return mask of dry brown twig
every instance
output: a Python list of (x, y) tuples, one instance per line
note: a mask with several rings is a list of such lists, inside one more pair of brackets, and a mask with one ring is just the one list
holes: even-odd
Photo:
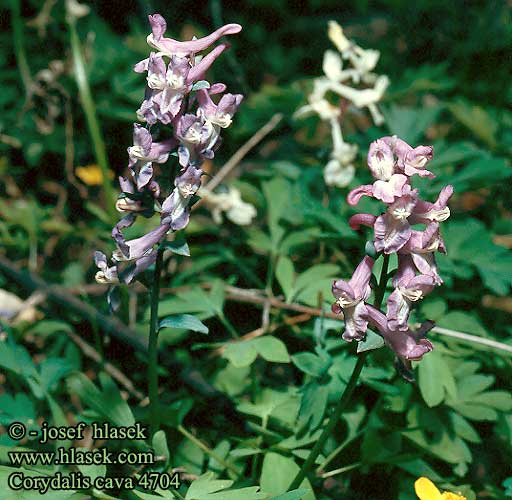
[[(203, 188), (208, 191), (213, 191), (231, 172), (249, 152), (269, 134), (279, 124), (283, 117), (283, 113), (275, 113), (266, 124), (262, 127), (246, 142), (240, 147), (214, 176)], [(196, 208), (202, 204), (202, 200), (199, 200), (192, 208)]]

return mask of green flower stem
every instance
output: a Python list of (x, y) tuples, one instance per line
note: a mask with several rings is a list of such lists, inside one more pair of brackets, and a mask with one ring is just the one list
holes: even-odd
[(381, 270), (379, 282), (375, 293), (374, 308), (380, 309), (385, 294), (388, 277), (388, 273), (389, 261), (390, 257), (389, 254), (384, 254), (383, 266)]
[(342, 452), (346, 447), (356, 439), (360, 437), (364, 432), (364, 430), (361, 430), (351, 437), (342, 442), (335, 450), (334, 449), (316, 469), (317, 475), (324, 471), (328, 464)]
[(19, 70), (22, 81), (25, 88), (26, 94), (29, 94), (32, 80), (23, 43), (24, 36), (23, 35), (23, 25), (20, 10), (20, 0), (11, 0), (12, 29), (14, 49)]
[(109, 175), (111, 171), (109, 165), (105, 145), (96, 112), (96, 107), (91, 92), (87, 76), (81, 45), (76, 28), (75, 20), (68, 20), (69, 29), (74, 68), (74, 74), (76, 81), (90, 136), (93, 144), (96, 160), (101, 171), (102, 175), (102, 185), (107, 205), (107, 210), (113, 222), (117, 218), (115, 207), (115, 198)]
[(368, 350), (358, 356), (358, 358), (346, 387), (321, 435), (306, 459), (299, 472), (294, 479), (288, 489), (290, 491), (299, 488), (305, 478), (308, 471), (312, 467), (323, 448), (328, 438), (335, 427), (339, 424), (339, 420), (350, 399), (355, 388), (360, 374), (364, 365), (365, 360)]
[(359, 462), (352, 464), (335, 470), (324, 473), (321, 476), (323, 479), (335, 476), (336, 475), (342, 474), (349, 471), (357, 468), (363, 465)]
[(150, 434), (151, 436), (159, 430), (160, 424), (160, 412), (158, 394), (158, 335), (159, 331), (158, 314), (160, 287), (160, 278), (163, 262), (163, 248), (158, 248), (151, 291), (150, 321), (150, 325), (148, 349), (148, 388), (150, 404)]
[(221, 322), (224, 326), (229, 332), (234, 339), (236, 339), (240, 338), (240, 337), (235, 328), (230, 321), (226, 318), (224, 314), (223, 313), (218, 316)]
[[(331, 433), (338, 424), (344, 410), (349, 402), (356, 385), (367, 355), (370, 351), (363, 351), (358, 357), (352, 373), (343, 393), (328, 421), (318, 440), (315, 444), (301, 468), (289, 487), (288, 492), (300, 487), (308, 472), (315, 462)], [(388, 276), (389, 255), (384, 255), (384, 260), (377, 289), (375, 293), (375, 307), (380, 308), (385, 292)]]
[(225, 460), (217, 454), (206, 445), (187, 430), (181, 425), (176, 428), (180, 433), (192, 442), (204, 452), (238, 477), (240, 472), (231, 464)]

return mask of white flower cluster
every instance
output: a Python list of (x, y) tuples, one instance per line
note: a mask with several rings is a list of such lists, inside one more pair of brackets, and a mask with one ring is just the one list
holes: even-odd
[[(324, 170), (324, 177), (326, 184), (339, 187), (346, 187), (351, 181), (354, 175), (354, 167), (353, 162), (357, 154), (357, 146), (344, 141), (340, 124), (341, 108), (328, 101), (326, 97), (327, 93), (332, 92), (349, 101), (357, 108), (367, 107), (376, 125), (382, 124), (384, 119), (377, 106), (389, 84), (389, 78), (384, 75), (378, 75), (373, 72), (380, 56), (379, 51), (370, 49), (365, 50), (352, 41), (346, 38), (340, 25), (334, 21), (330, 21), (328, 27), (328, 36), (339, 51), (327, 50), (324, 55), (323, 64), (324, 76), (315, 79), (312, 93), (308, 96), (308, 104), (298, 109), (294, 116), (300, 117), (316, 113), (321, 119), (330, 122), (333, 147), (330, 158)], [(350, 66), (344, 70), (343, 65), (344, 60), (348, 62)]]
[(198, 194), (211, 211), (215, 223), (220, 224), (222, 221), (222, 213), (225, 212), (226, 217), (232, 222), (237, 225), (244, 226), (249, 225), (257, 214), (255, 207), (251, 204), (247, 203), (242, 200), (240, 191), (236, 188), (232, 187), (228, 187), (226, 191), (218, 193), (213, 192), (204, 188), (200, 189)]

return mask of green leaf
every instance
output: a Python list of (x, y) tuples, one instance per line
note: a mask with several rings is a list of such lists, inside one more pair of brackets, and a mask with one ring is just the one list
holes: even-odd
[(229, 360), (230, 363), (235, 367), (239, 368), (251, 365), (257, 357), (258, 353), (253, 343), (250, 341), (232, 342), (226, 343), (224, 348), (223, 357)]
[(228, 342), (224, 344), (224, 348), (223, 357), (229, 360), (232, 365), (238, 368), (248, 366), (253, 363), (258, 355), (270, 362), (283, 363), (287, 363), (291, 361), (285, 345), (282, 341), (269, 335), (244, 341), (232, 342)]
[(472, 402), (493, 408), (499, 411), (504, 412), (508, 412), (512, 410), (512, 395), (508, 392), (496, 390), (497, 391), (490, 391), (479, 394), (473, 397)]
[(276, 268), (276, 277), (284, 293), (287, 302), (291, 301), (293, 295), (294, 287), (295, 276), (294, 267), (292, 262), (289, 258), (284, 256), (280, 256)]
[(478, 433), (470, 423), (462, 416), (454, 412), (450, 412), (450, 417), (451, 423), (457, 435), (463, 439), (472, 443), (480, 443), (481, 439)]
[(190, 250), (186, 241), (179, 241), (166, 241), (161, 244), (161, 248), (167, 249), (178, 255), (190, 257)]
[(315, 354), (308, 352), (301, 352), (303, 353), (298, 353), (291, 356), (292, 361), (298, 369), (314, 377), (321, 377), (330, 368), (332, 361), (330, 357), (323, 358)]
[[(98, 465), (80, 465), (76, 464), (79, 470), (84, 476), (90, 477), (94, 481), (98, 477), (106, 477), (106, 465), (102, 464)], [(76, 448), (86, 452), (90, 451), (85, 448)]]
[(99, 376), (102, 386), (101, 391), (92, 381), (88, 379), (84, 373), (76, 372), (71, 375), (67, 380), (68, 392), (78, 395), (84, 404), (94, 410), (108, 421), (118, 426), (131, 426), (135, 424), (135, 419), (131, 410), (127, 403), (121, 396), (119, 389), (106, 373), (101, 372)]
[(207, 326), (202, 323), (199, 319), (192, 315), (188, 314), (178, 314), (180, 315), (169, 316), (160, 321), (159, 325), (159, 329), (164, 328), (176, 328), (189, 330), (201, 333), (208, 334), (209, 331)]
[(278, 363), (290, 363), (290, 358), (286, 346), (281, 340), (273, 336), (265, 335), (266, 336), (259, 337), (252, 340), (254, 347), (260, 356), (267, 361)]
[(387, 126), (391, 133), (398, 136), (410, 144), (415, 144), (421, 138), (428, 127), (434, 123), (442, 109), (440, 106), (425, 108), (415, 108), (396, 105), (395, 104), (383, 108), (383, 113), (385, 117)]
[(208, 472), (192, 482), (185, 496), (185, 500), (263, 500), (268, 496), (258, 491), (259, 487), (251, 487), (232, 490), (227, 490), (234, 482), (230, 480), (221, 480), (213, 479), (214, 476), (212, 472)]
[(448, 104), (448, 108), (457, 120), (473, 132), (479, 138), (492, 148), (496, 147), (496, 135), (498, 127), (498, 122), (483, 108), (468, 101), (459, 98), (457, 101)]
[(368, 329), (366, 333), (366, 338), (362, 341), (358, 342), (357, 347), (357, 353), (360, 353), (366, 351), (377, 349), (383, 347), (385, 343), (383, 338), (381, 336), (369, 329)]
[(299, 489), (293, 490), (291, 491), (271, 498), (268, 500), (300, 500), (305, 497), (305, 496), (310, 490), (303, 488)]
[(301, 404), (299, 412), (300, 422), (300, 428), (303, 429), (304, 427), (309, 425), (309, 430), (316, 430), (321, 423), (327, 406), (329, 394), (329, 390), (327, 386), (311, 382), (305, 386), (302, 396)]
[(296, 293), (302, 292), (300, 291), (327, 278), (332, 279), (339, 273), (339, 268), (337, 265), (329, 264), (320, 264), (312, 267), (307, 270), (299, 275), (296, 280), (295, 285)]
[[(16, 472), (21, 473), (28, 478), (47, 477), (51, 477), (48, 471), (33, 469), (17, 468), (0, 465), (0, 483), (3, 487), (0, 491), (0, 500), (40, 500), (43, 496), (37, 489), (31, 490), (13, 490), (7, 485), (9, 484), (8, 479), (10, 475)], [(76, 490), (57, 490), (51, 489), (46, 492), (44, 496), (49, 496), (53, 500), (66, 500), (70, 499), (76, 494)]]
[(63, 332), (67, 333), (73, 331), (72, 327), (67, 323), (63, 321), (55, 320), (43, 320), (38, 322), (32, 327), (29, 330), (30, 334), (46, 337), (53, 334)]
[(191, 91), (195, 91), (203, 89), (208, 89), (210, 88), (210, 84), (208, 81), (204, 80), (199, 80), (193, 84)]
[(439, 405), (445, 398), (445, 393), (448, 392), (452, 395), (456, 394), (456, 388), (455, 381), (450, 369), (439, 350), (435, 350), (423, 358), (419, 365), (418, 371), (419, 375), (419, 386), (422, 397), (429, 407), (433, 407)]
[[(299, 467), (291, 458), (272, 452), (268, 452), (265, 456), (263, 461), (260, 484), (263, 491), (275, 495), (281, 495), (286, 493), (293, 479), (299, 471)], [(310, 491), (302, 497), (305, 500), (315, 500), (315, 496), (310, 485), (309, 480), (305, 479), (300, 486), (303, 489), (309, 489)]]
[(23, 346), (16, 344), (10, 340), (6, 342), (0, 342), (0, 367), (11, 371), (26, 378), (36, 375), (37, 373), (36, 369), (28, 352)]
[[(166, 437), (164, 430), (159, 430), (153, 435), (152, 442), (152, 447), (155, 452), (155, 455), (165, 457), (165, 463), (168, 463), (170, 455)], [(168, 424), (167, 419), (165, 419), (165, 423)]]

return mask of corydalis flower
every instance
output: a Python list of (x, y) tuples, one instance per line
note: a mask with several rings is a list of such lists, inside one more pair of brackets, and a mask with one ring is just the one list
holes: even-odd
[(165, 19), (159, 14), (149, 15), (149, 21), (152, 29), (152, 33), (148, 35), (147, 40), (148, 45), (165, 55), (171, 56), (173, 55), (186, 56), (200, 52), (206, 49), (222, 37), (226, 35), (235, 34), (240, 32), (243, 28), (238, 24), (228, 24), (221, 27), (211, 34), (203, 38), (183, 42), (164, 37), (167, 26)]
[(439, 232), (439, 224), (435, 222), (429, 224), (424, 231), (419, 231), (415, 230), (411, 231), (411, 236), (405, 245), (401, 248), (399, 252), (405, 254), (410, 254), (417, 269), (424, 274), (433, 277), (436, 283), (440, 285), (443, 281), (438, 273), (435, 259), (434, 252), (438, 251), (442, 253), (446, 253), (446, 248)]
[(414, 331), (409, 328), (405, 330), (398, 330), (392, 327), (386, 316), (378, 309), (371, 305), (367, 305), (366, 310), (366, 319), (379, 333), (383, 338), (385, 342), (394, 352), (403, 368), (410, 372), (411, 366), (411, 361), (419, 361), (424, 355), (433, 350), (433, 346), (431, 342), (425, 338), (426, 333), (433, 327), (433, 323), (429, 322), (425, 323), (419, 330)]
[[(151, 52), (150, 57), (141, 61), (134, 66), (134, 70), (140, 73), (147, 72), (147, 86), (145, 98), (137, 113), (139, 119), (151, 125), (159, 121), (165, 124), (169, 124), (183, 112), (184, 97), (192, 91), (194, 83), (204, 78), (206, 72), (220, 55), (228, 48), (228, 44), (222, 43), (215, 47), (204, 57), (196, 57), (197, 53), (204, 51), (223, 36), (237, 33), (241, 30), (241, 26), (236, 24), (225, 25), (206, 37), (185, 42), (177, 41), (163, 36), (166, 30), (166, 21), (159, 13), (148, 17), (153, 31), (147, 38), (148, 44), (159, 52)], [(169, 59), (167, 64), (164, 57)]]
[(101, 252), (97, 251), (94, 254), (94, 260), (96, 265), (99, 269), (95, 276), (96, 281), (100, 283), (104, 283), (115, 284), (119, 282), (116, 266), (109, 266), (108, 261), (106, 255)]
[(388, 298), (387, 303), (387, 317), (389, 327), (394, 330), (407, 331), (409, 326), (407, 324), (412, 304), (416, 302), (432, 291), (435, 285), (434, 277), (421, 274), (417, 276), (411, 258), (407, 255), (399, 255), (398, 258), (399, 263), (397, 272), (393, 279), (393, 285), (395, 289)]
[(136, 183), (137, 189), (140, 191), (152, 181), (153, 175), (153, 163), (165, 163), (168, 159), (170, 151), (175, 144), (172, 140), (159, 143), (153, 143), (152, 137), (150, 132), (138, 124), (134, 124), (134, 145), (128, 148), (129, 162), (129, 167)]
[(249, 225), (257, 214), (256, 209), (253, 205), (242, 200), (240, 191), (232, 186), (226, 191), (215, 193), (202, 188), (199, 192), (200, 197), (212, 211), (213, 220), (219, 225), (222, 221), (222, 213), (225, 213), (226, 217), (235, 224), (244, 226)]
[(371, 257), (366, 256), (356, 269), (350, 281), (340, 280), (334, 281), (332, 288), (333, 295), (335, 296), (336, 300), (332, 307), (333, 312), (338, 314), (343, 312), (345, 321), (345, 331), (343, 335), (344, 339), (349, 341), (354, 340), (362, 340), (365, 335), (368, 323), (366, 316), (367, 312), (365, 302), (369, 297), (371, 292), (369, 284), (372, 272), (374, 261)]
[(185, 114), (178, 120), (175, 131), (176, 138), (179, 140), (180, 146), (178, 151), (180, 164), (185, 168), (188, 164), (199, 165), (206, 159), (212, 159), (214, 156), (214, 148), (217, 142), (219, 135), (211, 123), (202, 116), (198, 116), (194, 114)]
[[(377, 75), (372, 72), (378, 61), (380, 54), (375, 50), (365, 50), (346, 38), (340, 25), (330, 20), (328, 27), (328, 36), (339, 51), (328, 50), (324, 53), (323, 64), (323, 71), (325, 76), (314, 79), (313, 90), (308, 97), (308, 104), (298, 109), (295, 114), (296, 117), (305, 116), (313, 112), (319, 115), (322, 120), (328, 120), (331, 128), (333, 148), (330, 158), (324, 169), (324, 178), (327, 185), (342, 187), (349, 185), (353, 178), (356, 169), (352, 163), (357, 154), (357, 146), (345, 142), (341, 133), (340, 118), (342, 114), (341, 110), (350, 104), (357, 108), (367, 107), (376, 125), (382, 124), (384, 119), (377, 106), (389, 84), (389, 79), (384, 75)], [(326, 97), (333, 94), (338, 95), (341, 99), (337, 105), (332, 105)], [(349, 67), (344, 68), (344, 60), (349, 61)], [(358, 88), (361, 83), (365, 84), (365, 88)]]
[(197, 97), (199, 104), (199, 111), (209, 122), (215, 126), (226, 128), (230, 126), (232, 122), (232, 118), (243, 100), (243, 96), (239, 94), (234, 95), (229, 93), (224, 94), (217, 105), (211, 100), (209, 92), (205, 89), (202, 89), (197, 92)]
[(201, 180), (202, 170), (189, 165), (183, 174), (175, 179), (175, 188), (169, 197), (163, 203), (161, 217), (162, 223), (167, 224), (174, 230), (178, 230), (183, 228), (188, 224), (189, 218), (189, 204), (192, 197), (198, 190), (201, 184)]
[[(206, 49), (224, 35), (240, 32), (241, 26), (233, 24), (226, 25), (205, 38), (182, 42), (164, 37), (166, 23), (161, 15), (149, 16), (152, 32), (148, 37), (148, 44), (159, 52), (151, 52), (149, 57), (135, 65), (135, 71), (140, 73), (147, 72), (147, 86), (144, 100), (137, 113), (140, 120), (146, 122), (149, 126), (158, 122), (172, 127), (167, 140), (154, 141), (150, 129), (134, 123), (133, 145), (128, 148), (130, 176), (118, 178), (123, 192), (115, 205), (124, 215), (113, 228), (112, 235), (117, 247), (112, 256), (113, 265), (109, 265), (105, 255), (99, 253), (95, 258), (100, 269), (96, 276), (99, 281), (113, 283), (117, 280), (129, 283), (138, 275), (154, 263), (158, 253), (157, 248), (171, 231), (183, 229), (189, 222), (191, 201), (201, 185), (202, 165), (205, 159), (213, 158), (215, 149), (220, 143), (220, 131), (231, 124), (233, 115), (242, 100), (240, 95), (227, 94), (220, 97), (218, 104), (213, 102), (209, 95), (221, 94), (227, 89), (223, 83), (211, 84), (204, 80), (198, 87), (206, 90), (194, 95), (196, 82), (205, 77), (205, 73), (215, 60), (229, 46), (222, 42), (202, 57), (196, 54)], [(160, 186), (155, 177), (154, 164), (166, 164), (173, 149), (181, 167), (180, 174), (175, 178), (173, 191), (162, 197)], [(142, 236), (129, 239), (124, 234), (126, 229), (132, 226), (139, 215), (149, 219), (157, 213), (161, 216), (159, 223)]]
[(391, 137), (387, 136), (377, 140), (371, 143), (368, 155), (368, 165), (371, 172), (376, 181), (371, 185), (359, 186), (350, 192), (347, 199), (350, 205), (356, 205), (362, 196), (370, 196), (387, 203), (393, 203), (395, 199), (404, 195), (409, 191), (409, 178), (416, 174), (425, 177), (433, 177), (433, 173), (425, 169), (426, 164), (433, 158), (433, 146), (420, 146), (413, 148), (403, 141), (395, 136)]

